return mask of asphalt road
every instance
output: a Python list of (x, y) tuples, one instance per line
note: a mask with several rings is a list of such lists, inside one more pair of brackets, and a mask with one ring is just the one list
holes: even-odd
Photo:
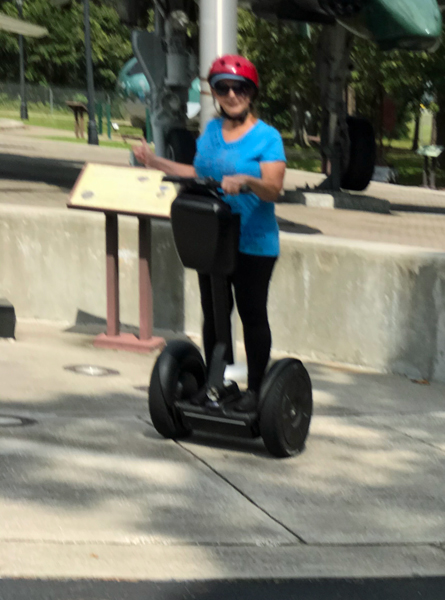
[(348, 580), (339, 579), (274, 581), (270, 580), (258, 581), (236, 581), (182, 582), (140, 582), (91, 580), (63, 581), (19, 580), (6, 579), (0, 580), (0, 600), (230, 600), (399, 600), (442, 600), (444, 596), (445, 577), (431, 578)]

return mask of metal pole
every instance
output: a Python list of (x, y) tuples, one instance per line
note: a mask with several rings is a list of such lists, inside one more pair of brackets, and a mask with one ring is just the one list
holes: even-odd
[(140, 323), (139, 340), (149, 340), (153, 334), (153, 297), (150, 271), (152, 238), (151, 231), (151, 219), (139, 216), (139, 233), (138, 237), (139, 243), (139, 287), (140, 309)]
[(93, 72), (92, 53), (91, 38), (90, 21), (89, 0), (84, 0), (84, 24), (85, 46), (87, 81), (88, 111), (88, 144), (97, 145), (99, 144), (95, 115), (94, 85)]
[[(155, 147), (155, 153), (157, 156), (164, 157), (166, 156), (166, 143), (164, 129), (161, 123), (158, 122), (157, 118), (158, 98), (159, 90), (155, 87), (151, 85), (151, 114), (150, 116), (152, 140)], [(157, 1), (155, 4), (155, 34), (160, 37), (164, 37), (165, 31), (165, 16), (161, 11)]]
[[(237, 53), (237, 16), (238, 0), (200, 0), (200, 68), (201, 90), (201, 112), (200, 119), (201, 131), (203, 131), (208, 121), (214, 117), (215, 110), (211, 93), (207, 80), (208, 72), (213, 61), (219, 56)], [(239, 382), (247, 379), (246, 364), (236, 362), (236, 363), (227, 367), (225, 372), (228, 379), (235, 379)], [(233, 357), (236, 361), (236, 318), (232, 317), (232, 323)]]
[(207, 79), (209, 69), (213, 61), (219, 56), (237, 53), (237, 0), (200, 0), (200, 67), (201, 89), (201, 130), (203, 130), (206, 124), (214, 115), (213, 101)]
[(106, 266), (107, 288), (107, 335), (112, 337), (119, 336), (120, 330), (119, 282), (118, 235), (118, 214), (106, 214)]
[(154, 15), (155, 31), (156, 35), (161, 36), (161, 38), (164, 34), (165, 20), (163, 16), (157, 3), (155, 3), (155, 11)]
[(109, 99), (108, 100), (106, 104), (106, 109), (107, 129), (107, 136), (110, 140), (112, 136), (111, 131), (112, 130), (111, 123), (111, 105)]
[[(20, 69), (20, 94), (21, 98), (20, 113), (20, 118), (23, 120), (28, 120), (28, 113), (26, 97), (25, 72), (25, 55), (24, 40), (23, 35), (19, 35), (19, 47)], [(23, 0), (17, 0), (19, 16), (23, 19)]]

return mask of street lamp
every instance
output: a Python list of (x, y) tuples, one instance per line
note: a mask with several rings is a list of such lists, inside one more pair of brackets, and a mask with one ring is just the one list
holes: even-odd
[[(97, 145), (99, 144), (97, 128), (95, 117), (94, 81), (93, 74), (92, 49), (91, 40), (90, 14), (89, 5), (89, 0), (84, 0), (84, 26), (85, 48), (87, 83), (88, 117), (88, 144)], [(61, 7), (68, 5), (71, 0), (50, 0), (52, 4)]]
[[(19, 33), (19, 46), (20, 68), (20, 94), (21, 98), (20, 113), (20, 118), (23, 120), (28, 120), (28, 111), (26, 98), (25, 75), (25, 67), (24, 44), (24, 36)], [(16, 0), (18, 8), (20, 18), (23, 19), (23, 0)]]
[(94, 81), (93, 74), (92, 49), (91, 40), (90, 18), (89, 5), (89, 0), (84, 0), (84, 23), (85, 45), (86, 60), (87, 82), (88, 112), (88, 144), (94, 145), (98, 145), (99, 143), (97, 128), (95, 117)]

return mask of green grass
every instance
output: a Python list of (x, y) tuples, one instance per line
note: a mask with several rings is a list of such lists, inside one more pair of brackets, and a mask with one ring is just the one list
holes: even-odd
[(288, 168), (298, 169), (313, 172), (321, 173), (321, 160), (319, 151), (315, 148), (301, 148), (294, 146), (286, 146), (285, 149), (288, 162)]
[[(398, 183), (402, 185), (417, 186), (422, 185), (423, 179), (423, 173), (424, 159), (410, 150), (412, 142), (409, 140), (403, 140), (399, 141), (391, 141), (391, 146), (385, 146), (385, 159), (387, 164), (397, 170), (398, 174)], [(321, 173), (321, 162), (317, 148), (297, 148), (293, 146), (291, 147), (286, 147), (286, 153), (288, 160), (288, 167), (308, 171)], [(438, 188), (445, 188), (445, 170), (438, 168), (436, 175), (436, 184)]]
[[(387, 163), (397, 169), (398, 175), (398, 183), (402, 185), (418, 186), (423, 184), (423, 174), (424, 158), (409, 150), (397, 149), (392, 148), (387, 150), (386, 157)], [(436, 186), (439, 188), (445, 188), (445, 170), (438, 168), (436, 174)]]
[[(421, 115), (419, 138), (419, 145), (427, 145), (430, 143), (432, 130), (432, 113), (426, 112)], [(414, 121), (410, 121), (408, 128), (408, 139), (412, 140), (414, 136), (414, 131), (415, 125)]]
[[(62, 130), (69, 131), (74, 131), (74, 117), (72, 113), (54, 112), (53, 115), (39, 112), (35, 112), (29, 111), (29, 120), (25, 123), (32, 126), (37, 126)], [(133, 127), (126, 121), (118, 119), (111, 119), (119, 125), (119, 133), (130, 135), (141, 135), (141, 130)], [(5, 118), (19, 120), (18, 112), (15, 110), (0, 110), (0, 118)], [(106, 120), (103, 118), (103, 132), (106, 133)]]
[[(60, 114), (54, 113), (53, 115), (49, 115), (41, 113), (35, 113), (29, 112), (29, 119), (25, 123), (32, 126), (39, 126), (65, 130), (69, 130), (74, 131), (74, 119), (73, 115), (65, 114)], [(4, 118), (20, 120), (17, 111), (7, 110), (0, 110), (0, 118)]]

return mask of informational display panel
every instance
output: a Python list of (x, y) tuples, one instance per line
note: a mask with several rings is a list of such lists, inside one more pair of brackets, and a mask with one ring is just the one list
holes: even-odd
[(161, 171), (142, 168), (88, 163), (83, 169), (71, 193), (68, 203), (68, 208), (73, 208), (131, 215), (143, 215), (161, 218), (170, 218), (171, 205), (178, 193), (174, 184), (161, 181), (165, 174)]

